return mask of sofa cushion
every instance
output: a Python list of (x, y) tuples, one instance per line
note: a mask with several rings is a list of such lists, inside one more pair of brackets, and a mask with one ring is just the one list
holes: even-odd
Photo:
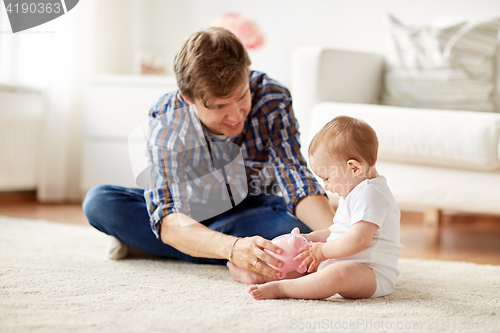
[(500, 18), (479, 22), (461, 22), (446, 26), (406, 26), (390, 15), (391, 47), (387, 55), (388, 67), (385, 77), (385, 86), (382, 100), (384, 104), (402, 106), (428, 108), (483, 111), (495, 111), (494, 95), (495, 83), (494, 71), (500, 25)]
[(345, 115), (364, 120), (374, 128), (379, 138), (379, 160), (384, 160), (408, 163), (487, 171), (500, 169), (499, 150), (500, 120), (500, 114), (494, 113), (422, 109), (366, 104), (339, 103), (326, 102), (318, 104), (313, 110), (311, 124), (308, 137), (302, 143), (308, 145), (313, 136), (329, 121), (337, 116)]

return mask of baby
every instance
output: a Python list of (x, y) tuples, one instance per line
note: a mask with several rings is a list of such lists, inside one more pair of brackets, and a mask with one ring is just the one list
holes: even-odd
[(373, 298), (391, 294), (395, 286), (396, 278), (399, 274), (398, 267), (399, 250), (403, 247), (400, 243), (400, 212), (384, 177), (379, 175), (375, 167), (378, 148), (378, 141), (375, 131), (366, 122), (345, 116), (335, 118), (323, 127), (312, 140), (308, 153), (312, 171), (323, 180), (325, 189), (341, 195), (332, 227), (304, 235), (310, 243), (300, 248), (295, 260), (304, 259), (300, 267), (308, 265), (308, 274), (297, 278), (270, 282), (249, 288), (249, 293), (256, 299), (286, 298), (309, 299), (322, 299), (338, 294), (346, 298)]

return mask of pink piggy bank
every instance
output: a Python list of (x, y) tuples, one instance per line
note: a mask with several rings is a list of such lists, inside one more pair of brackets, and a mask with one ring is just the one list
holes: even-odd
[(297, 256), (299, 248), (309, 243), (304, 237), (300, 235), (300, 231), (298, 227), (295, 227), (290, 234), (285, 234), (277, 237), (272, 240), (272, 243), (276, 245), (282, 249), (282, 253), (279, 255), (265, 249), (264, 251), (274, 257), (284, 262), (282, 268), (279, 268), (268, 263), (268, 265), (281, 273), (279, 278), (281, 279), (285, 277), (288, 272), (292, 271), (296, 271), (300, 273), (306, 273), (307, 267), (298, 268), (299, 266), (305, 258), (301, 260), (293, 260), (293, 258)]

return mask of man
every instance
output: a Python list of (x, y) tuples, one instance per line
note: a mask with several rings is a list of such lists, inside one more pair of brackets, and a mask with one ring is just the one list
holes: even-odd
[[(151, 165), (146, 191), (109, 185), (100, 185), (90, 190), (82, 206), (90, 224), (99, 230), (116, 238), (122, 248), (127, 245), (152, 254), (198, 263), (225, 264), (228, 260), (238, 267), (253, 271), (269, 277), (276, 277), (279, 273), (261, 261), (280, 267), (280, 261), (266, 253), (264, 248), (276, 253), (280, 250), (268, 240), (299, 227), (302, 232), (326, 228), (331, 225), (334, 214), (323, 189), (314, 179), (300, 153), (298, 126), (292, 110), (292, 101), (288, 90), (265, 74), (249, 70), (250, 60), (241, 42), (230, 32), (221, 28), (209, 28), (192, 35), (183, 43), (174, 60), (174, 64), (179, 90), (165, 95), (151, 109), (148, 136), (148, 152)], [(238, 184), (237, 175), (227, 171), (227, 166), (238, 159), (233, 150), (225, 160), (227, 147), (237, 147), (249, 191), (242, 190)], [(279, 189), (281, 193), (271, 193), (273, 189)]]

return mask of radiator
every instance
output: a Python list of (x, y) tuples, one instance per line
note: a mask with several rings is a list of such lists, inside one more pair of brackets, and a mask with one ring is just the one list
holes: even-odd
[(21, 87), (3, 86), (0, 85), (0, 191), (11, 191), (36, 190), (40, 163), (40, 154), (42, 137), (43, 105), (43, 95), (39, 92), (35, 90)]

